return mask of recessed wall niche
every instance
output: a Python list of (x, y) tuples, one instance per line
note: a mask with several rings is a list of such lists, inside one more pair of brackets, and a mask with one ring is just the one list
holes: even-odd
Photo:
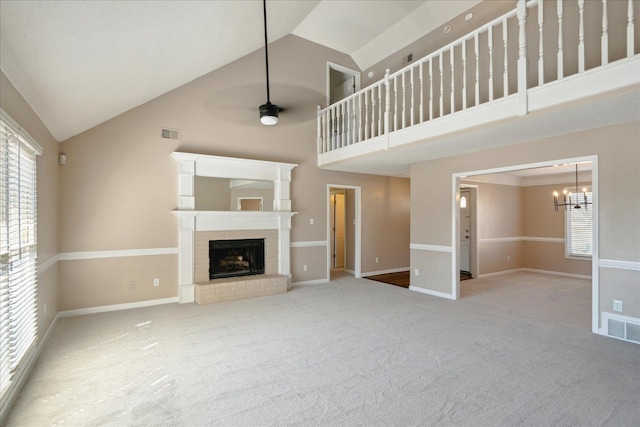
[(201, 176), (194, 176), (194, 183), (195, 210), (204, 211), (273, 211), (274, 202), (274, 185), (272, 181), (245, 179), (237, 179), (221, 178)]

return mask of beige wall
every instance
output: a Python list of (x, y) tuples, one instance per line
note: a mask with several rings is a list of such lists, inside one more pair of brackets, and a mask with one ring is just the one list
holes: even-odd
[[(41, 265), (49, 261), (58, 254), (58, 214), (59, 186), (58, 143), (49, 132), (37, 115), (13, 86), (4, 73), (0, 72), (0, 106), (8, 115), (30, 134), (33, 139), (43, 148), (43, 154), (37, 158), (38, 200), (38, 264)], [(58, 311), (58, 269), (55, 263), (38, 276), (38, 334), (41, 338), (49, 327)], [(45, 303), (48, 310), (45, 314)]]
[[(567, 183), (519, 187), (520, 186), (475, 182), (471, 179), (462, 181), (478, 186), (478, 230), (479, 238), (478, 247), (480, 275), (522, 268), (541, 270), (591, 276), (591, 260), (566, 259), (564, 242), (530, 241), (526, 238), (565, 238), (565, 217), (563, 211), (556, 212), (552, 203), (552, 193), (575, 184)], [(580, 182), (580, 186), (591, 185), (591, 182)], [(514, 239), (512, 240), (496, 241), (492, 239)]]
[[(171, 212), (177, 206), (177, 167), (170, 153), (179, 151), (293, 163), (300, 165), (292, 172), (291, 197), (293, 210), (299, 213), (292, 218), (291, 242), (327, 241), (327, 206), (326, 189), (328, 184), (354, 185), (362, 187), (362, 271), (407, 266), (409, 257), (409, 207), (407, 179), (345, 173), (320, 170), (316, 165), (316, 106), (326, 102), (326, 61), (357, 68), (349, 57), (294, 36), (288, 36), (270, 45), (271, 97), (273, 102), (287, 108), (277, 126), (266, 127), (259, 124), (257, 108), (264, 102), (264, 59), (262, 51), (258, 51), (62, 143), (61, 147), (68, 157), (67, 165), (61, 169), (61, 252), (164, 248), (177, 247), (177, 220)], [(122, 276), (160, 278), (161, 285), (170, 287), (160, 295), (176, 295), (177, 261), (169, 262), (166, 255), (105, 259), (88, 264), (82, 261), (65, 261), (61, 280), (62, 294), (68, 296), (81, 289), (72, 306), (77, 308), (158, 298), (160, 290), (145, 282), (142, 293), (120, 292), (121, 283), (130, 279)], [(326, 249), (293, 247), (292, 252), (292, 281), (326, 280)], [(167, 140), (160, 137), (161, 127), (180, 129), (182, 142)], [(101, 273), (100, 285), (86, 278)], [(103, 292), (105, 286), (113, 286), (113, 293)], [(308, 265), (308, 272), (301, 271), (304, 264)], [(375, 257), (380, 257), (380, 264), (375, 264)], [(165, 268), (168, 261), (173, 268)]]
[[(633, 122), (515, 145), (414, 164), (411, 169), (411, 243), (451, 246), (452, 209), (451, 174), (581, 156), (598, 155), (598, 178), (599, 259), (640, 262), (640, 194), (638, 190), (640, 175), (640, 123)], [(629, 270), (615, 270), (615, 281), (611, 276), (610, 269), (600, 268), (600, 307), (602, 311), (611, 311), (612, 295), (640, 294), (640, 282), (634, 281), (638, 272)], [(419, 263), (428, 263), (442, 254), (434, 251), (412, 251), (412, 268)], [(640, 317), (640, 304), (634, 299), (624, 300), (624, 315)], [(434, 270), (435, 278), (429, 280), (448, 284), (450, 293), (451, 272), (439, 272)], [(432, 289), (421, 273), (420, 277), (412, 277), (412, 285)], [(621, 199), (625, 206), (621, 210)]]

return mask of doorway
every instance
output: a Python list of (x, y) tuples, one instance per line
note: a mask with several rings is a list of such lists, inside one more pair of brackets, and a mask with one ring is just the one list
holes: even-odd
[(329, 184), (327, 188), (327, 276), (329, 280), (341, 274), (348, 274), (357, 277), (361, 277), (361, 188), (356, 186), (337, 185)]
[[(453, 193), (452, 198), (453, 208), (452, 229), (453, 245), (451, 262), (452, 274), (452, 299), (458, 299), (460, 295), (460, 287), (459, 272), (462, 268), (463, 262), (461, 258), (461, 241), (465, 238), (460, 234), (463, 230), (461, 226), (463, 211), (457, 207), (463, 190), (459, 180), (466, 179), (471, 180), (481, 178), (490, 183), (496, 181), (487, 181), (483, 176), (508, 173), (524, 179), (532, 175), (540, 175), (540, 170), (545, 169), (550, 171), (556, 168), (569, 166), (573, 171), (576, 164), (591, 163), (591, 205), (590, 209), (592, 214), (591, 223), (587, 230), (591, 231), (591, 237), (588, 242), (591, 250), (591, 316), (592, 332), (599, 333), (600, 314), (599, 307), (599, 285), (598, 280), (599, 272), (598, 219), (598, 156), (586, 156), (580, 157), (561, 159), (482, 170), (477, 170), (452, 174)], [(566, 243), (567, 238), (533, 237), (526, 237), (492, 238), (484, 238), (483, 241), (490, 243), (523, 240), (538, 242), (551, 242)], [(550, 209), (554, 210), (552, 193), (549, 189), (549, 195), (544, 197), (543, 203), (548, 204)], [(571, 204), (571, 192), (567, 196)], [(563, 275), (577, 276), (571, 273)], [(586, 197), (587, 190), (582, 190)], [(565, 182), (572, 183), (572, 179)], [(510, 261), (507, 255), (506, 262)], [(568, 255), (566, 259), (572, 259)], [(535, 269), (523, 269), (535, 271)]]
[(332, 189), (330, 196), (330, 226), (331, 230), (330, 237), (330, 246), (332, 254), (331, 259), (332, 269), (340, 269), (344, 270), (345, 266), (345, 256), (347, 251), (346, 244), (346, 190), (342, 189)]
[(461, 184), (460, 189), (459, 214), (460, 222), (459, 228), (460, 272), (460, 280), (465, 280), (477, 277), (477, 258), (476, 219), (477, 185)]
[(327, 61), (327, 105), (330, 105), (343, 99), (357, 92), (360, 88), (360, 74), (358, 71), (336, 64)]

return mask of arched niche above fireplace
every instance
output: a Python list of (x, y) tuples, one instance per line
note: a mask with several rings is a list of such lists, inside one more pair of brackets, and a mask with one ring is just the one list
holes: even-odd
[(196, 190), (195, 181), (196, 177), (205, 177), (223, 179), (228, 179), (232, 182), (251, 181), (273, 182), (273, 201), (272, 212), (291, 212), (290, 192), (291, 172), (297, 165), (295, 164), (226, 157), (191, 153), (175, 152), (171, 155), (178, 161), (178, 177), (179, 181), (178, 210), (196, 210)]

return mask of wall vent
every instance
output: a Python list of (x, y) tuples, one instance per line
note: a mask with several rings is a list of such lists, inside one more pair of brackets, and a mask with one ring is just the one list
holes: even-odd
[(640, 319), (633, 318), (626, 316), (616, 315), (611, 313), (603, 312), (603, 325), (605, 329), (604, 334), (608, 336), (635, 343), (640, 345)]
[(180, 139), (180, 131), (176, 129), (162, 128), (161, 134), (162, 138), (166, 139), (170, 139), (179, 141)]

